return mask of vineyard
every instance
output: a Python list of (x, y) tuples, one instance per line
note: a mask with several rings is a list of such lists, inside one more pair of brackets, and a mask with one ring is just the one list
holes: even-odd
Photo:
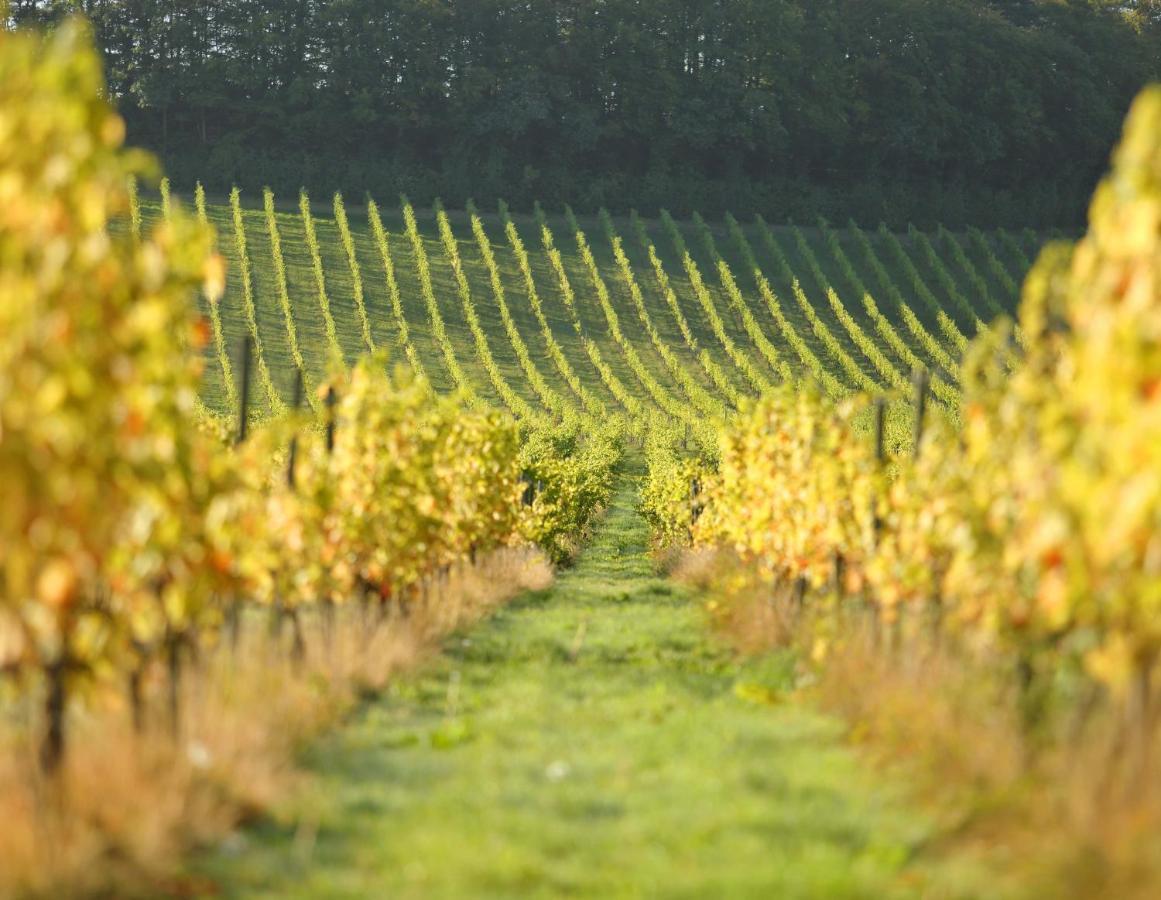
[[(1161, 90), (1139, 97), (1083, 234), (932, 229), (630, 211), (415, 206), (406, 198), (279, 196), (268, 188), (219, 195), (168, 180), (149, 156), (124, 148), (124, 123), (102, 98), (100, 66), (84, 28), (65, 25), (50, 38), (0, 32), (0, 477), (8, 487), (0, 512), (0, 896), (183, 896), (237, 889), (268, 896), (368, 896), (390, 885), (400, 896), (637, 895), (649, 884), (666, 896), (921, 896), (1148, 895), (1157, 882), (1157, 669), (1161, 661), (1161, 368)], [(901, 765), (886, 789), (861, 776), (860, 742)], [(307, 756), (331, 808), (315, 811), (298, 781)]]
[[(497, 211), (416, 210), (403, 200), (314, 203), (305, 195), (281, 203), (268, 190), (259, 209), (240, 194), (198, 206), (216, 229), (229, 274), (225, 296), (205, 313), (220, 324), (208, 352), (203, 395), (211, 409), (227, 415), (236, 410), (234, 360), (246, 334), (261, 348), (258, 378), (250, 404), (259, 417), (289, 403), (300, 371), (308, 384), (318, 383), (336, 355), (349, 363), (376, 347), (424, 374), (438, 394), (456, 392), (525, 420), (615, 413), (640, 422), (656, 414), (681, 423), (728, 416), (742, 401), (778, 384), (816, 381), (834, 398), (859, 392), (894, 392), (908, 384), (915, 368), (928, 368), (939, 409), (958, 416), (959, 360), (968, 339), (1017, 307), (1019, 286), (1047, 236), (1027, 232), (908, 233), (818, 222), (806, 227), (693, 219), (596, 216), (579, 221), (571, 212), (518, 214), (503, 206)], [(146, 227), (164, 216), (161, 199), (141, 190), (141, 218)]]

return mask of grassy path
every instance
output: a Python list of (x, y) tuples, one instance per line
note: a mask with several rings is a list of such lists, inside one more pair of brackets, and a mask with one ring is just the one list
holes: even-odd
[(929, 831), (868, 776), (841, 742), (835, 722), (778, 698), (791, 684), (791, 665), (785, 657), (741, 664), (708, 639), (698, 607), (682, 589), (654, 575), (647, 553), (645, 524), (634, 509), (636, 478), (627, 477), (593, 544), (552, 589), (517, 603), (450, 646), (444, 658), (424, 672), (396, 684), (391, 694), (312, 750), (307, 760), (319, 778), (317, 830), (265, 825), (207, 859), (201, 868), (231, 897), (509, 898), (514, 897), (874, 897), (920, 894), (924, 878), (908, 863)]

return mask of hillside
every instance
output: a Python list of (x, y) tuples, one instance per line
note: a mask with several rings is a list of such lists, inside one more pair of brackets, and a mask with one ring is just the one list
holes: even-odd
[[(489, 376), (432, 209), (415, 211), (438, 313), (466, 383), (482, 400), (517, 412), (622, 408), (627, 397), (681, 419), (683, 409), (710, 414), (785, 378), (821, 377), (831, 393), (899, 389), (917, 363), (935, 372), (937, 395), (944, 406), (955, 405), (959, 354), (978, 329), (1016, 308), (1017, 286), (1044, 239), (1033, 232), (897, 233), (846, 226), (835, 228), (682, 220), (579, 217), (579, 224), (596, 265), (597, 279), (587, 266), (568, 216), (554, 212), (544, 218), (561, 258), (563, 274), (553, 267), (535, 214), (513, 213), (510, 220), (522, 243), (543, 322), (538, 317), (518, 255), (506, 231), (509, 219), (492, 210), (478, 216), (498, 273), (499, 298), (469, 213), (451, 210), (447, 217), (494, 373)], [(276, 395), (284, 403), (292, 398), (295, 367), (290, 341), (297, 342), (308, 386), (324, 373), (329, 345), (326, 316), (332, 316), (337, 342), (347, 363), (367, 349), (351, 266), (332, 207), (316, 202), (311, 209), (327, 302), (322, 302), (301, 211), (279, 204), (274, 219), (285, 265), (289, 319), (281, 302), (267, 217), (254, 198), (243, 197), (242, 210), (257, 333)], [(388, 254), (411, 349), (436, 390), (449, 393), (456, 385), (448, 355), (440, 346), (400, 207), (381, 210)], [(380, 249), (363, 206), (346, 208), (371, 344), (399, 361), (408, 357)], [(229, 265), (227, 292), (219, 306), (225, 355), (236, 360), (249, 325), (234, 221), (228, 201), (210, 201), (206, 209)], [(223, 412), (229, 406), (220, 354), (209, 347), (204, 396), (211, 407)], [(253, 379), (251, 400), (260, 410), (271, 405), (259, 378)], [(145, 227), (161, 215), (159, 204), (142, 197)], [(570, 289), (575, 297), (575, 321), (563, 294)], [(624, 263), (613, 253), (614, 238), (620, 238)], [(612, 320), (600, 300), (600, 288), (607, 292)], [(511, 318), (506, 327), (499, 300)]]

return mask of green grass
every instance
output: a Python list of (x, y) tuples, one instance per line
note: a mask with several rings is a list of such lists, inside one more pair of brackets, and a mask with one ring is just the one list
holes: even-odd
[(222, 896), (243, 898), (780, 897), (916, 897), (936, 883), (948, 897), (946, 872), (926, 861), (922, 847), (935, 834), (930, 823), (907, 808), (897, 791), (869, 772), (843, 743), (839, 724), (798, 704), (793, 697), (794, 665), (785, 653), (743, 663), (708, 638), (695, 597), (656, 574), (647, 553), (647, 527), (635, 508), (636, 477), (626, 477), (592, 545), (552, 589), (523, 598), (471, 633), (450, 639), (445, 655), (421, 673), (395, 683), (385, 698), (365, 705), (351, 723), (311, 748), (305, 760), (317, 777), (315, 799), (291, 810), (281, 825), (269, 821), (198, 861), (199, 873), (219, 884)]
[[(787, 253), (788, 271), (770, 254), (755, 223), (741, 223), (788, 321), (824, 364), (841, 382), (849, 380), (821, 345), (792, 296), (791, 279), (798, 278), (820, 319), (874, 381), (882, 379), (858, 352), (785, 228), (774, 228), (775, 238)], [(285, 401), (291, 397), (295, 371), (273, 272), (271, 250), (259, 193), (243, 196), (258, 325), (274, 386)], [(286, 264), (289, 296), (309, 384), (323, 373), (326, 359), (325, 329), (296, 197), (280, 197), (277, 218)], [(395, 198), (379, 198), (412, 343), (434, 386), (441, 392), (452, 389), (452, 379), (433, 335), (419, 288), (414, 261)], [(505, 381), (522, 399), (539, 408), (540, 402), (521, 369), (495, 303), (484, 264), (465, 213), (450, 212), (461, 256), (488, 346)], [(582, 328), (616, 377), (647, 407), (656, 406), (611, 335), (563, 214), (547, 217), (576, 295)], [(488, 402), (501, 405), (478, 357), (431, 210), (417, 210), (438, 303), (458, 361), (475, 390)], [(614, 410), (618, 405), (577, 338), (531, 215), (515, 215), (554, 337), (586, 388)], [(350, 268), (329, 203), (317, 202), (313, 209), (330, 303), (340, 345), (351, 362), (363, 347), (361, 323), (353, 295)], [(482, 219), (492, 245), (514, 323), (546, 382), (576, 406), (576, 400), (549, 357), (513, 253), (496, 213), (484, 210)], [(684, 393), (642, 327), (597, 217), (580, 218), (630, 343), (654, 379), (681, 403)], [(350, 203), (348, 210), (372, 338), (399, 360), (404, 359), (379, 256), (362, 205)], [(711, 395), (722, 396), (684, 341), (628, 218), (615, 218), (615, 222), (657, 332), (694, 380)], [(656, 220), (646, 220), (646, 229), (664, 264), (699, 347), (709, 351), (728, 379), (744, 392), (747, 383), (725, 353), (693, 293), (672, 243)], [(681, 222), (680, 227), (730, 337), (767, 381), (780, 379), (749, 339), (737, 310), (732, 308), (692, 222)], [(723, 223), (710, 223), (719, 252), (730, 266), (759, 328), (799, 375), (803, 366), (757, 293), (752, 275)], [(228, 353), (236, 358), (245, 329), (229, 208), (223, 201), (209, 203), (209, 219), (219, 228), (221, 248), (231, 266), (221, 314)], [(878, 336), (816, 227), (802, 231), (822, 270), (860, 327), (877, 340)], [(873, 229), (866, 230), (908, 304), (952, 357), (959, 354), (943, 340), (931, 313), (920, 301)], [(1016, 301), (990, 270), (981, 247), (965, 234), (952, 235), (987, 282), (993, 303), (1011, 311)], [(985, 318), (989, 312), (942, 239), (932, 239), (961, 295)], [(211, 408), (226, 410), (222, 370), (212, 349), (207, 351), (204, 396)], [(910, 236), (899, 237), (938, 302), (956, 319), (956, 311)], [(998, 234), (985, 234), (984, 242), (1017, 284), (1025, 273)], [(879, 296), (879, 306), (918, 357), (928, 356), (899, 319), (896, 305)], [(863, 281), (873, 286), (878, 282), (845, 228), (837, 231)], [(158, 200), (143, 192), (142, 207), (146, 224), (161, 215)], [(260, 409), (265, 405), (256, 385), (251, 399)]]

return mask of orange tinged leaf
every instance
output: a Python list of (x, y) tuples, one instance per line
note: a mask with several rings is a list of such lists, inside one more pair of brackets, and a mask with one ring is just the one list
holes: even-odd
[(68, 560), (58, 559), (50, 562), (41, 572), (37, 580), (36, 593), (39, 600), (47, 606), (58, 609), (70, 606), (75, 597), (78, 581), (75, 568)]

